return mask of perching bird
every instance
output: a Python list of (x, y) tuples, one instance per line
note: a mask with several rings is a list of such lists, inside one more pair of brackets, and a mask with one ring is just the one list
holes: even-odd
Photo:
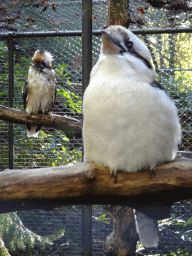
[[(102, 31), (102, 43), (100, 55), (98, 61), (91, 71), (90, 82), (84, 94), (83, 106), (84, 122), (83, 127), (84, 161), (92, 161), (109, 167), (111, 174), (115, 175), (118, 170), (129, 172), (136, 172), (143, 168), (149, 168), (151, 171), (155, 169), (156, 165), (175, 158), (179, 144), (181, 140), (181, 128), (176, 107), (164, 89), (155, 79), (155, 72), (153, 68), (150, 54), (146, 46), (139, 38), (126, 28), (117, 25), (113, 25)], [(152, 247), (157, 245), (158, 239), (153, 227), (150, 234), (150, 226), (143, 238), (141, 233), (140, 240), (145, 242), (145, 247)], [(140, 218), (137, 224), (143, 222)], [(137, 229), (139, 233), (139, 227)]]
[[(52, 67), (53, 56), (49, 52), (42, 50), (37, 50), (32, 58), (33, 62), (29, 69), (28, 76), (23, 92), (24, 108), (29, 115), (40, 113), (46, 114), (47, 113), (52, 116), (51, 112), (53, 108), (55, 100), (56, 94), (55, 76), (55, 72)], [(39, 126), (32, 126), (27, 123), (27, 136), (30, 137), (32, 136), (36, 138), (41, 127)]]

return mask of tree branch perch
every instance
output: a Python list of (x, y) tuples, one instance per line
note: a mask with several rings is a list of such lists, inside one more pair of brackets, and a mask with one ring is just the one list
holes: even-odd
[[(110, 177), (110, 173), (108, 168), (99, 165), (92, 162), (85, 162), (80, 164), (63, 166), (20, 170), (6, 170), (0, 173), (0, 200), (22, 200), (45, 199), (63, 199), (67, 203), (76, 202), (79, 204), (87, 203), (91, 202), (92, 204), (100, 202), (100, 203), (121, 202), (125, 202), (138, 196), (143, 196), (144, 200), (150, 200), (150, 197), (154, 202), (154, 194), (158, 194), (159, 192), (172, 191), (174, 198), (169, 195), (170, 199), (174, 201), (180, 200), (181, 196), (184, 198), (189, 198), (192, 196), (185, 193), (185, 189), (192, 189), (192, 159), (191, 159), (181, 157), (171, 162), (157, 167), (156, 176), (150, 179), (148, 171), (141, 171), (137, 173), (129, 173), (119, 172), (117, 175), (117, 183), (115, 183), (113, 178)], [(168, 200), (166, 196), (164, 200)]]
[(53, 114), (51, 119), (49, 115), (41, 114), (32, 115), (31, 117), (29, 116), (28, 115), (25, 111), (7, 107), (3, 106), (0, 105), (0, 119), (6, 121), (12, 122), (18, 124), (24, 124), (39, 125), (43, 126), (50, 127), (64, 131), (67, 137), (71, 138), (78, 134), (81, 134), (82, 125), (80, 121), (76, 119), (66, 116), (62, 116)]

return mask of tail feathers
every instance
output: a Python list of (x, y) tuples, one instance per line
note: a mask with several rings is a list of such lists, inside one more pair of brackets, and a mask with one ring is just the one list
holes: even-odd
[(139, 211), (134, 210), (134, 215), (136, 227), (137, 232), (139, 236), (140, 241), (142, 242), (145, 248), (157, 247), (158, 246), (159, 238), (158, 229), (158, 225), (157, 220), (151, 219), (142, 213), (138, 212)]
[(32, 137), (37, 138), (39, 133), (40, 128), (37, 126), (33, 126), (29, 127), (31, 128), (27, 127), (27, 135), (28, 137)]

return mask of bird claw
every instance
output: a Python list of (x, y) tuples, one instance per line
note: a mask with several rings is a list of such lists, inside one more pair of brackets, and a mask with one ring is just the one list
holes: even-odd
[(111, 171), (111, 177), (109, 178), (113, 178), (114, 176), (115, 182), (116, 184), (117, 182), (117, 172), (115, 171)]
[(53, 116), (51, 111), (49, 111), (48, 114), (51, 119), (51, 122), (53, 120)]
[(27, 112), (29, 118), (31, 118), (33, 114), (31, 113), (29, 113)]
[(150, 168), (149, 172), (150, 176), (150, 179), (153, 178), (151, 177), (156, 175), (156, 167), (152, 167), (154, 168)]

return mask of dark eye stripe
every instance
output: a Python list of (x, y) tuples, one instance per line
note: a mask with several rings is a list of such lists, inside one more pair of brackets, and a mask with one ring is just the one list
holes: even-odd
[(125, 41), (125, 45), (128, 50), (132, 48), (133, 47), (133, 43), (131, 41), (127, 40)]
[(136, 57), (141, 59), (146, 65), (149, 69), (153, 69), (153, 68), (150, 62), (139, 54), (132, 48), (133, 44), (132, 42), (128, 40), (128, 39), (124, 41), (124, 45), (126, 46), (122, 46), (118, 40), (114, 37), (112, 36), (104, 30), (101, 32), (104, 33), (108, 38), (109, 39), (117, 45), (120, 49), (119, 53), (122, 54), (126, 52), (129, 52)]
[(125, 40), (124, 42), (126, 47), (128, 51), (129, 52), (136, 57), (139, 58), (144, 61), (144, 62), (149, 69), (153, 69), (153, 68), (149, 61), (136, 52), (133, 47), (133, 42), (128, 40)]
[(166, 90), (158, 81), (154, 80), (151, 84), (152, 87), (158, 88), (165, 91), (166, 93)]
[(144, 62), (149, 69), (153, 69), (152, 65), (151, 64), (148, 60), (143, 57), (132, 48), (133, 49), (128, 49), (129, 52), (136, 57), (139, 58), (144, 61)]
[(143, 60), (146, 65), (149, 69), (153, 69), (153, 68), (150, 62), (146, 59), (137, 53), (138, 57), (139, 58)]

